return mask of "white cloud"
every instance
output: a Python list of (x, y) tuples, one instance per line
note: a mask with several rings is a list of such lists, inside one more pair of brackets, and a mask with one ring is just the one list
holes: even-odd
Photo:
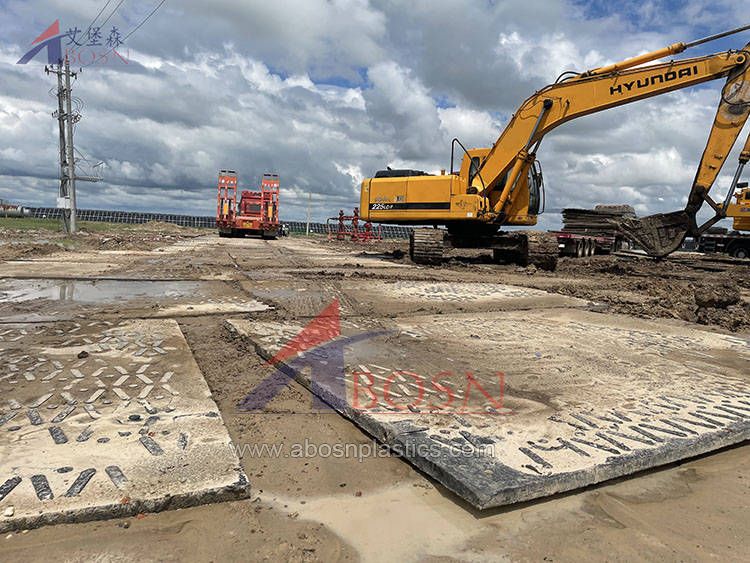
[(411, 71), (393, 62), (378, 64), (370, 68), (368, 74), (373, 87), (364, 93), (368, 113), (375, 128), (399, 141), (393, 154), (403, 159), (418, 161), (435, 155), (437, 146), (443, 141), (440, 132), (440, 121), (435, 103), (426, 87), (415, 77)]
[(574, 70), (579, 72), (600, 66), (610, 62), (600, 53), (595, 48), (582, 52), (576, 44), (563, 33), (557, 33), (536, 37), (532, 40), (522, 38), (516, 30), (510, 33), (500, 33), (495, 51), (497, 55), (506, 57), (513, 61), (519, 74), (528, 78), (540, 78), (548, 82), (552, 82), (562, 73), (569, 70)]
[[(105, 183), (79, 186), (81, 205), (212, 214), (216, 173), (222, 167), (237, 168), (243, 185), (254, 185), (265, 170), (281, 174), (284, 217), (304, 218), (309, 191), (313, 194), (313, 216), (320, 219), (357, 204), (359, 181), (387, 165), (435, 171), (449, 166), (450, 140), (456, 136), (467, 146), (491, 146), (510, 115), (525, 98), (567, 69), (583, 70), (673, 43), (729, 28), (742, 16), (741, 2), (694, 0), (675, 7), (672, 2), (596, 3), (596, 12), (586, 3), (562, 0), (444, 1), (289, 0), (240, 2), (187, 0), (168, 4), (128, 42), (132, 65), (87, 68), (73, 87), (86, 104), (76, 134), (76, 145), (94, 160), (107, 160)], [(634, 203), (642, 213), (676, 209), (684, 202), (718, 102), (719, 83), (675, 93), (572, 121), (547, 136), (540, 151), (548, 186), (548, 207), (589, 206), (598, 203)], [(62, 25), (85, 26), (102, 5), (92, 0), (73, 3), (11, 0), (3, 3), (4, 21), (11, 22), (0, 43), (0, 197), (37, 205), (53, 205), (57, 187), (55, 100), (47, 94), (55, 82), (42, 72), (42, 64), (14, 65), (32, 39), (49, 24), (48, 14), (59, 15)], [(127, 30), (144, 15), (144, 5), (126, 2), (111, 21)], [(747, 37), (734, 37), (716, 49), (742, 45)], [(727, 168), (735, 168), (736, 149)], [(726, 169), (718, 193), (728, 182)]]
[(501, 124), (494, 120), (489, 112), (457, 107), (437, 109), (441, 128), (449, 139), (458, 138), (466, 147), (484, 147), (491, 146), (496, 139), (501, 128)]
[[(210, 3), (202, 0), (185, 0), (177, 9), (188, 18), (199, 17), (204, 30), (212, 30), (226, 37), (252, 46), (254, 51), (275, 65), (281, 64), (296, 73), (312, 69), (319, 74), (346, 74), (354, 67), (366, 67), (383, 58), (384, 49), (381, 44), (387, 25), (386, 17), (366, 0), (276, 0), (272, 2), (238, 2), (230, 0), (214, 0)], [(195, 42), (202, 42), (200, 35)]]

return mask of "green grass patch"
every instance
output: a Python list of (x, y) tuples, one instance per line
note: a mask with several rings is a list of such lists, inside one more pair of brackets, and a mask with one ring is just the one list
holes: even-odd
[[(0, 228), (10, 229), (23, 231), (26, 230), (44, 230), (56, 232), (62, 232), (61, 220), (55, 219), (29, 218), (0, 217)], [(148, 227), (148, 225), (119, 223), (100, 222), (78, 221), (78, 229), (90, 232), (98, 232), (113, 233), (138, 231)]]
[(0, 228), (4, 228), (18, 230), (46, 230), (55, 231), (61, 229), (59, 221), (51, 219), (21, 218), (4, 217), (0, 217)]

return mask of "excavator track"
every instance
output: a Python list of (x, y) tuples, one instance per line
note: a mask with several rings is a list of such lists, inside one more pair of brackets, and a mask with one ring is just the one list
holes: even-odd
[(410, 237), (410, 241), (409, 254), (412, 261), (417, 264), (434, 265), (440, 264), (443, 258), (445, 233), (442, 229), (424, 228), (417, 228), (412, 230)]

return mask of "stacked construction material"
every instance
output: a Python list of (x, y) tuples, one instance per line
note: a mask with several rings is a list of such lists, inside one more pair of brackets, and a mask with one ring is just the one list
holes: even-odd
[(613, 223), (625, 217), (632, 218), (636, 217), (633, 207), (626, 205), (597, 205), (593, 210), (568, 208), (562, 210), (563, 222), (563, 232), (569, 232), (579, 234), (586, 234), (594, 236), (604, 236), (613, 237), (618, 234), (617, 224)]

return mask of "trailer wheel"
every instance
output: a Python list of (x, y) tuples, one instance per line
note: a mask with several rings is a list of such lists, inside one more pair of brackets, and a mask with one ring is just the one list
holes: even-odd
[(743, 246), (737, 246), (732, 252), (733, 257), (742, 259), (746, 259), (750, 257), (750, 248)]
[(583, 240), (578, 240), (576, 243), (576, 253), (575, 253), (577, 258), (582, 258), (585, 254), (585, 241)]
[(587, 257), (590, 257), (594, 255), (595, 247), (595, 243), (593, 239), (588, 239), (587, 242)]

